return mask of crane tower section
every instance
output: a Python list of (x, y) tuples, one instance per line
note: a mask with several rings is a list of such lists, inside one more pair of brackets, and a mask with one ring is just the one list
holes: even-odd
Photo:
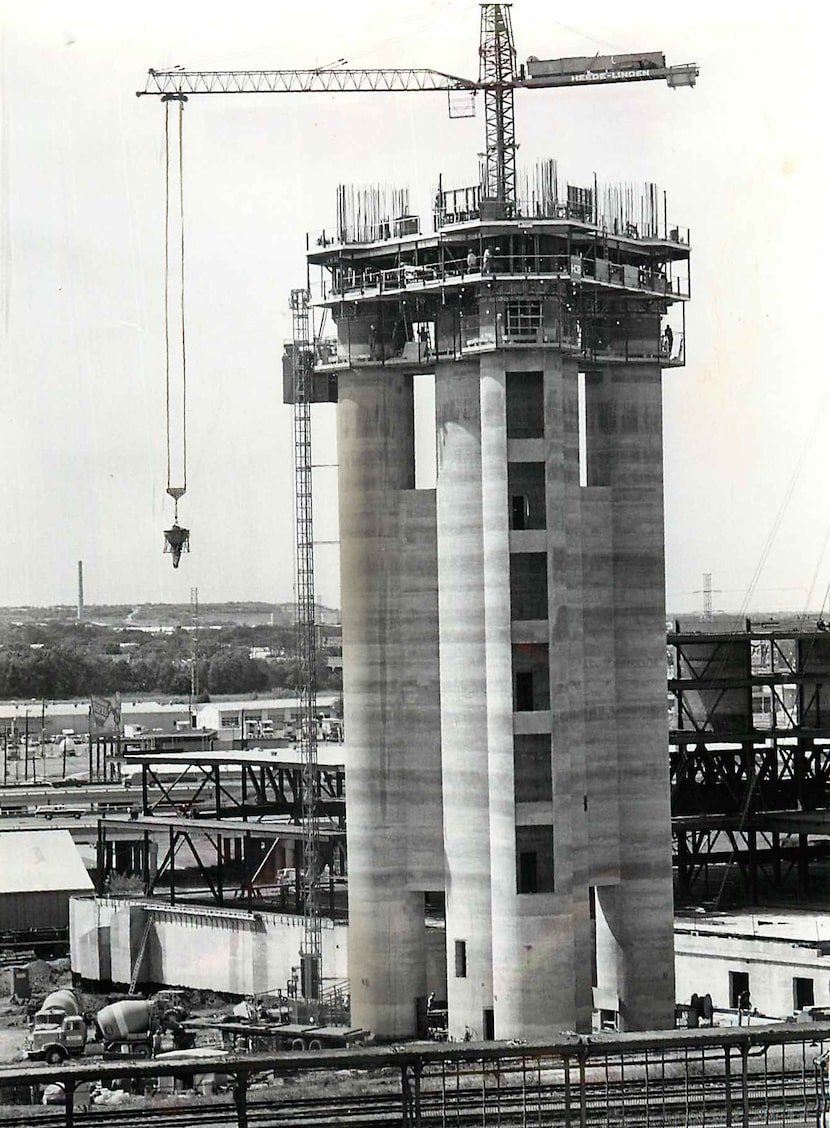
[(515, 200), (516, 175), (515, 150), (514, 84), (516, 77), (516, 53), (513, 39), (509, 4), (486, 3), (481, 5), (480, 55), (480, 81), (485, 91), (486, 160), (483, 189), (485, 196), (498, 200), (509, 208)]

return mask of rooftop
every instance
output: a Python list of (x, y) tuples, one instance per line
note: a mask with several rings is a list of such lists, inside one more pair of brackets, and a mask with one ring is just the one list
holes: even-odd
[(0, 894), (47, 892), (83, 892), (93, 890), (93, 885), (69, 831), (56, 829), (40, 831), (21, 831), (0, 832)]
[(758, 940), (779, 941), (826, 948), (830, 954), (830, 913), (800, 910), (780, 909), (726, 912), (708, 912), (704, 908), (675, 915), (675, 932)]

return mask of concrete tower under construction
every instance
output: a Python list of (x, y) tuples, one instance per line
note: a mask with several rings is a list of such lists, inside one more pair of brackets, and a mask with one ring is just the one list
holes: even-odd
[[(543, 162), (524, 181), (525, 198), (509, 209), (473, 188), (437, 193), (431, 234), (409, 210), (405, 192), (340, 189), (337, 231), (321, 234), (307, 256), (322, 269), (324, 303), (337, 326), (337, 343), (315, 354), (315, 399), (337, 399), (345, 722), (348, 743), (349, 947), (353, 1021), (386, 1037), (414, 1034), (426, 987), (425, 895), (444, 892), (450, 1036), (534, 1038), (562, 1029), (589, 1029), (594, 1011), (615, 1012), (622, 1030), (671, 1026), (674, 1001), (672, 889), (667, 750), (661, 370), (685, 362), (683, 302), (688, 295), (689, 234), (667, 223), (665, 198), (653, 188), (561, 184), (554, 162)], [(413, 378), (435, 377), (436, 489), (415, 489)]]

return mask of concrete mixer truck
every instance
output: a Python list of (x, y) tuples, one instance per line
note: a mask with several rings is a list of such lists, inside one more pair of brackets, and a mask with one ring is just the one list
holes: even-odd
[(155, 1035), (163, 1031), (168, 1031), (175, 1049), (185, 1049), (193, 1045), (193, 1036), (182, 1027), (177, 1014), (163, 1009), (156, 1000), (126, 999), (105, 1006), (91, 1019), (82, 1013), (79, 999), (72, 990), (65, 989), (49, 995), (34, 1018), (34, 1025), (26, 1041), (26, 1054), (30, 1060), (44, 1060), (51, 1064), (58, 1064), (70, 1057), (87, 1055), (151, 1057)]

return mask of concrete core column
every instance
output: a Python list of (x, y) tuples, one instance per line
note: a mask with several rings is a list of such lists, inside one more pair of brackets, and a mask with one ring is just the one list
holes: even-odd
[(479, 1040), (484, 1037), (483, 1011), (493, 1006), (491, 938), (489, 791), (482, 506), (482, 476), (479, 362), (475, 360), (436, 366), (436, 418), (438, 433), (437, 503), (442, 765), (446, 899), (446, 927), (449, 1035), (461, 1039), (467, 1026)]
[(625, 364), (586, 374), (587, 465), (589, 486), (609, 487), (612, 529), (613, 645), (619, 785), (620, 885), (597, 887), (597, 932), (598, 986), (618, 994), (622, 1029), (655, 1029), (673, 1026), (674, 979), (671, 835), (667, 742), (661, 369), (657, 364)]
[(407, 688), (404, 632), (401, 627), (405, 546), (398, 534), (403, 492), (414, 489), (414, 420), (412, 379), (407, 375), (369, 368), (339, 375), (338, 444), (344, 674), (344, 715), (348, 754), (347, 816), (349, 832), (349, 968), (353, 1023), (388, 1039), (416, 1033), (416, 999), (426, 993), (424, 902), (422, 891), (410, 889), (405, 810), (414, 801), (408, 769), (418, 749), (411, 749), (405, 717)]

